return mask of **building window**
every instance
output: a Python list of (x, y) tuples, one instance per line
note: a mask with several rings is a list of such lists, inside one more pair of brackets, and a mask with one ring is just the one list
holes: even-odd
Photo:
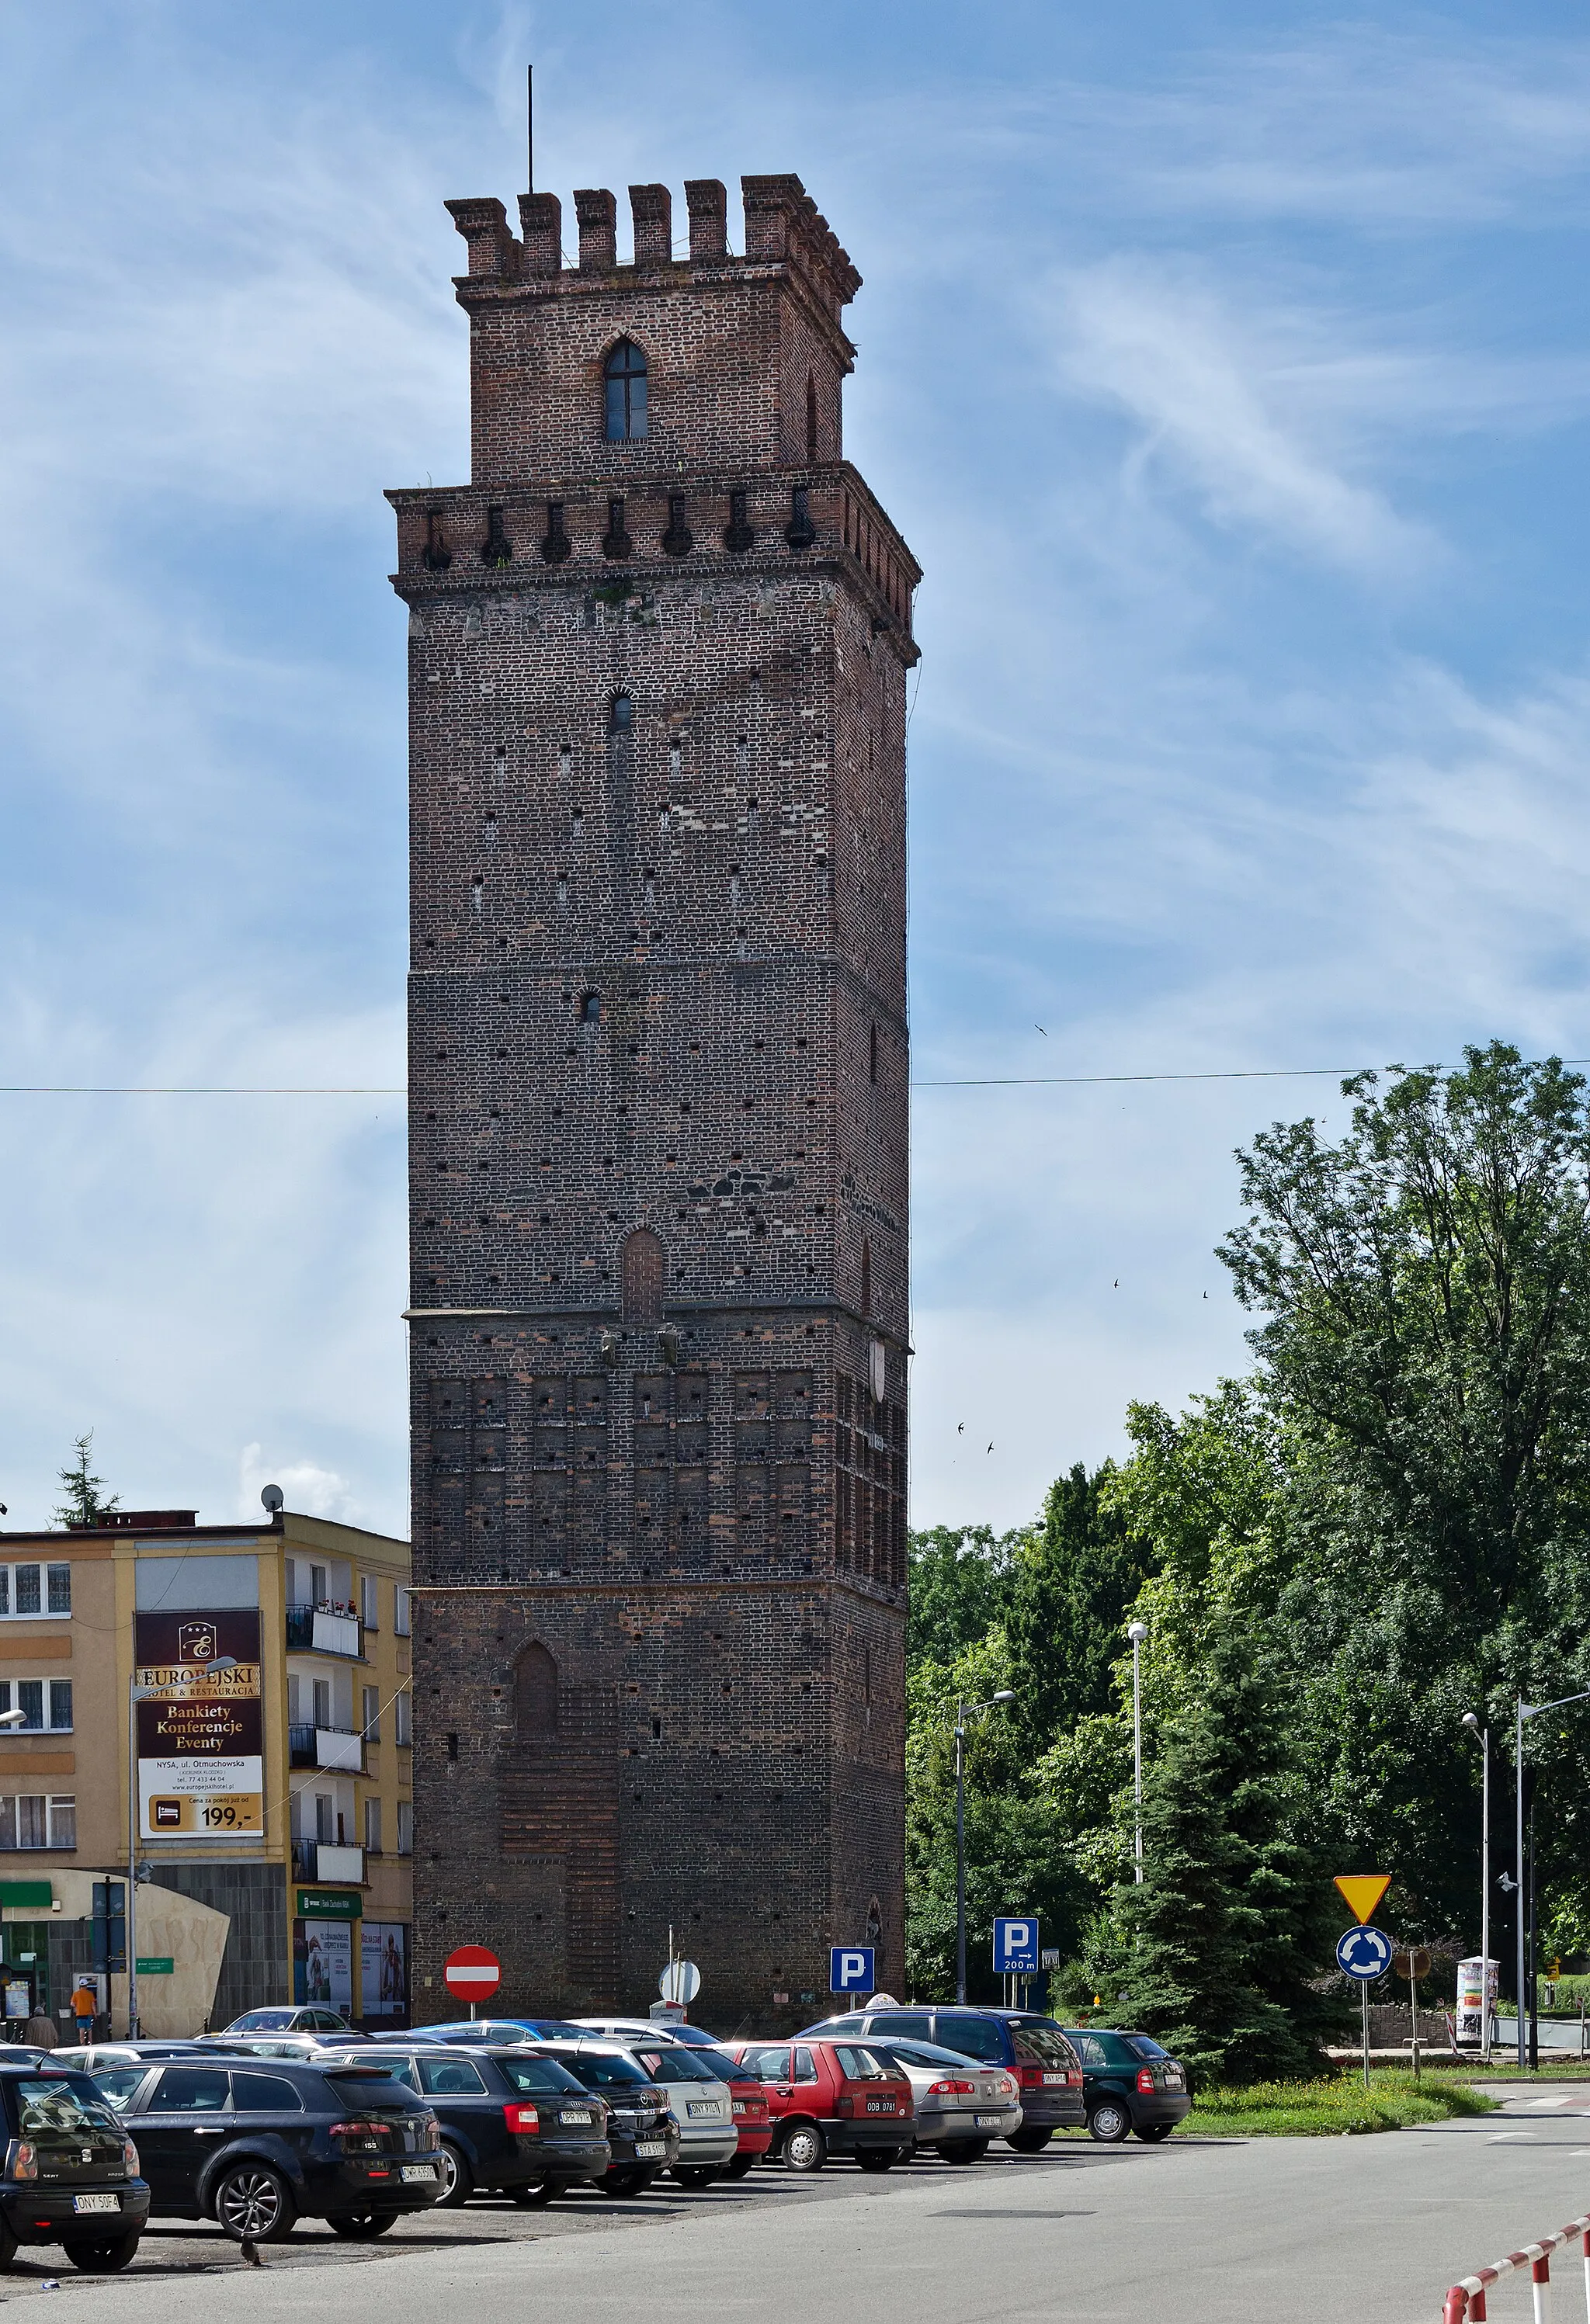
[(611, 700), (609, 716), (610, 730), (614, 734), (627, 736), (633, 729), (633, 700), (628, 693), (618, 693)]
[(0, 1851), (51, 1849), (67, 1851), (77, 1848), (75, 1795), (0, 1795)]
[(393, 1627), (395, 1634), (406, 1637), (411, 1632), (410, 1608), (410, 1591), (402, 1585), (394, 1585), (394, 1615)]
[(401, 1747), (411, 1747), (411, 1703), (410, 1694), (405, 1691), (396, 1696), (393, 1702), (395, 1741)]
[(411, 1802), (400, 1801), (397, 1805), (397, 1851), (400, 1856), (411, 1856), (413, 1852), (413, 1809)]
[(71, 1731), (73, 1725), (73, 1683), (69, 1680), (32, 1680), (0, 1681), (0, 1714), (17, 1709), (23, 1714), (17, 1727), (3, 1731), (14, 1732), (42, 1731)]
[(362, 1576), (359, 1584), (360, 1619), (367, 1630), (376, 1630), (379, 1627), (379, 1582), (374, 1576)]
[(661, 1239), (649, 1228), (637, 1228), (625, 1239), (620, 1252), (621, 1295), (623, 1320), (627, 1323), (653, 1326), (661, 1323), (667, 1258)]
[(71, 1609), (71, 1566), (65, 1563), (46, 1566), (34, 1563), (11, 1565), (0, 1563), (0, 1618), (34, 1618), (46, 1615), (52, 1617), (69, 1616)]
[(367, 1686), (363, 1689), (363, 1733), (366, 1741), (378, 1742), (380, 1738), (380, 1691), (378, 1687)]
[(648, 436), (647, 383), (648, 376), (646, 361), (640, 348), (627, 338), (620, 340), (608, 355), (605, 366), (605, 437), (608, 441), (642, 440)]
[(547, 1647), (538, 1642), (525, 1647), (514, 1667), (514, 1711), (516, 1740), (524, 1743), (556, 1735), (559, 1724), (559, 1685), (557, 1663)]
[(365, 1845), (367, 1851), (373, 1853), (382, 1853), (382, 1803), (378, 1797), (367, 1797), (365, 1803)]

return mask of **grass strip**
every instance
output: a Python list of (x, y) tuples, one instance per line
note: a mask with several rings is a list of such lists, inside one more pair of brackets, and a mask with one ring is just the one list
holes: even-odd
[(1496, 2111), (1497, 2101), (1463, 2083), (1415, 2078), (1408, 2072), (1373, 2071), (1366, 2091), (1361, 2072), (1302, 2083), (1272, 2082), (1209, 2089), (1195, 2096), (1192, 2111), (1178, 2128), (1177, 2135), (1310, 2136), (1361, 2135)]

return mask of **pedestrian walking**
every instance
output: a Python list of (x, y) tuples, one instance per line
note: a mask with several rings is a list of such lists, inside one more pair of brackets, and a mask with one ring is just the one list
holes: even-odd
[(58, 2034), (54, 2024), (41, 2001), (35, 2000), (32, 2011), (23, 2029), (23, 2041), (27, 2045), (52, 2050), (58, 2043)]
[(95, 2024), (98, 2012), (98, 1996), (85, 1978), (80, 1978), (71, 1996), (70, 2006), (76, 2025), (79, 2046), (89, 2046), (94, 2040)]

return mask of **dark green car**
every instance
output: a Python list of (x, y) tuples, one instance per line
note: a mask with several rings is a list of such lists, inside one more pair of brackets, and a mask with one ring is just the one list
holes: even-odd
[(1144, 2034), (1092, 2027), (1064, 2030), (1082, 2063), (1086, 2121), (1092, 2137), (1104, 2143), (1120, 2143), (1132, 2133), (1146, 2143), (1161, 2143), (1189, 2111), (1191, 2103), (1184, 2068), (1158, 2043)]

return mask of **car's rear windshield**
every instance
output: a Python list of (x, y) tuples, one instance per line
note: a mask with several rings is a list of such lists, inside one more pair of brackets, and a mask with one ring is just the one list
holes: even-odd
[(1064, 2034), (1058, 2026), (1040, 2022), (1018, 2022), (1011, 2029), (1017, 2058), (1028, 2061), (1036, 2061), (1047, 2067), (1069, 2069), (1077, 2063), (1075, 2055)]
[(413, 2110), (414, 2099), (388, 2072), (358, 2071), (326, 2073), (324, 2080), (337, 2104), (364, 2113), (406, 2113)]
[(286, 2008), (264, 2008), (248, 2013), (236, 2021), (226, 2030), (234, 2033), (245, 2033), (254, 2031), (283, 2031), (291, 2029), (298, 2012)]
[(947, 2013), (938, 2015), (936, 2030), (939, 2043), (981, 2061), (1003, 2063), (1007, 2054), (1002, 2027), (994, 2021), (981, 2017), (951, 2015)]
[(713, 2079), (724, 2081), (756, 2080), (748, 2068), (741, 2065), (723, 2052), (707, 2047), (695, 2047), (690, 2053), (707, 2069)]
[(92, 2095), (86, 2080), (81, 2090), (72, 2086), (77, 2078), (60, 2077), (19, 2079), (14, 2084), (20, 2135), (25, 2137), (59, 2134), (76, 2135), (91, 2129), (121, 2132), (115, 2115), (97, 2096)]
[(858, 2044), (836, 2044), (835, 2053), (841, 2070), (848, 2080), (898, 2079), (899, 2068), (880, 2052)]
[(548, 2058), (507, 2053), (496, 2055), (494, 2061), (513, 2089), (522, 2093), (532, 2094), (582, 2090), (587, 2087), (559, 2061)]
[(1139, 2034), (1128, 2034), (1121, 2037), (1128, 2050), (1135, 2056), (1143, 2060), (1168, 2060), (1172, 2054), (1151, 2037)]
[(722, 2078), (704, 2062), (700, 2052), (679, 2048), (636, 2051), (640, 2062), (655, 2082), (661, 2084), (704, 2083), (716, 2080)]
[(986, 2061), (974, 2060), (966, 2054), (932, 2043), (870, 2034), (868, 2039), (871, 2045), (901, 2060), (929, 2066), (980, 2064)]
[(588, 2089), (646, 2085), (649, 2078), (633, 2060), (621, 2054), (595, 2052), (569, 2055), (560, 2061)]

